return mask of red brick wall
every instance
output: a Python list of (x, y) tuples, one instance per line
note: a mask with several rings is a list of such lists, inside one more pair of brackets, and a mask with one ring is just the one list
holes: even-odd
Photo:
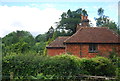
[(119, 50), (120, 46), (120, 43), (119, 45), (113, 44), (99, 44), (98, 48), (99, 50), (99, 54), (103, 56), (107, 56), (106, 57), (108, 56), (110, 51), (113, 51), (114, 48), (118, 54), (119, 53), (120, 56), (120, 48)]
[(59, 55), (60, 54), (65, 53), (65, 49), (60, 48), (58, 49), (51, 49), (47, 48), (47, 54), (51, 56)]
[[(109, 52), (113, 50), (113, 48), (117, 48), (119, 52), (119, 56), (120, 54), (120, 48), (119, 50), (120, 45), (108, 44), (98, 44), (98, 53), (89, 53), (89, 45), (87, 44), (80, 44), (82, 45), (78, 44), (67, 44), (66, 46), (66, 50), (64, 50), (68, 53), (71, 53), (79, 57), (86, 57), (90, 58), (94, 57), (99, 54), (100, 55), (107, 57), (109, 54)], [(118, 46), (119, 46), (119, 47), (118, 48)]]
[(89, 49), (88, 51), (89, 47), (89, 45), (87, 44), (80, 44), (82, 45), (78, 44), (67, 44), (66, 47), (66, 51), (67, 53), (71, 53), (79, 57), (89, 57), (89, 58), (93, 57), (97, 55), (97, 53), (88, 53)]
[(80, 57), (80, 45), (78, 44), (67, 44), (66, 47), (65, 52), (73, 54)]
[(98, 54), (96, 53), (89, 53), (89, 45), (87, 44), (82, 44), (81, 47), (81, 51), (82, 49), (81, 53), (82, 51), (81, 57), (86, 57), (91, 58), (96, 56)]
[(113, 50), (113, 48), (116, 48), (118, 52), (119, 50), (119, 56), (120, 54), (120, 43), (119, 45), (109, 44), (99, 44), (98, 47), (98, 53), (89, 53), (89, 45), (87, 44), (80, 44), (82, 45), (78, 44), (67, 44), (66, 47), (66, 49), (58, 48), (60, 49), (49, 49), (48, 47), (47, 51), (48, 55), (52, 56), (61, 54), (67, 52), (65, 53), (70, 53), (75, 55), (79, 57), (86, 57), (90, 58), (94, 57), (99, 54), (100, 55), (107, 57), (109, 54), (109, 52)]

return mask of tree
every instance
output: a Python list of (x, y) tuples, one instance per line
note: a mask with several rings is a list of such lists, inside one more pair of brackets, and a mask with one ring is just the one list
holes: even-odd
[(36, 42), (46, 42), (47, 41), (46, 36), (46, 34), (40, 34), (36, 36), (35, 39)]
[(102, 17), (104, 13), (104, 9), (100, 8), (98, 10), (98, 14), (101, 18)]
[(106, 16), (102, 14), (104, 14), (104, 9), (100, 8), (98, 10), (98, 14), (99, 18), (96, 18), (96, 25), (100, 27), (100, 26), (104, 25), (103, 24), (105, 20), (105, 24), (107, 19), (108, 20)]
[(71, 35), (75, 33), (76, 32), (76, 28), (77, 24), (79, 24), (81, 21), (81, 15), (88, 16), (87, 11), (86, 10), (82, 10), (82, 8), (80, 8), (75, 11), (71, 11), (70, 9), (66, 12), (65, 12), (62, 14), (60, 19), (61, 19), (58, 23), (57, 21), (58, 27), (57, 25), (57, 29), (59, 29), (59, 31), (63, 30), (61, 31), (66, 30), (71, 34), (68, 35)]
[(51, 26), (46, 34), (47, 36), (47, 41), (53, 37), (54, 32), (54, 28)]
[(96, 22), (96, 25), (99, 27), (109, 27), (109, 29), (111, 29), (116, 32), (119, 33), (119, 29), (117, 24), (113, 21), (111, 21), (109, 17), (105, 15), (104, 14), (104, 9), (103, 8), (99, 8), (98, 11), (99, 18), (95, 18)]
[(2, 48), (3, 52), (2, 50), (3, 54), (4, 55), (10, 54), (14, 52), (15, 53), (23, 53), (27, 52), (31, 49), (32, 51), (32, 47), (35, 43), (35, 42), (34, 38), (30, 32), (26, 31), (15, 31), (17, 32), (12, 32), (7, 35), (6, 36), (1, 39), (3, 39), (2, 41), (2, 45), (3, 47)]
[(41, 41), (41, 42), (34, 43), (36, 44), (33, 46), (33, 48), (36, 52), (37, 53), (41, 55), (43, 55), (44, 49), (46, 48), (45, 45), (46, 47), (46, 42)]
[(106, 23), (101, 26), (104, 27), (109, 27), (109, 29), (111, 29), (116, 32), (119, 33), (119, 29), (116, 23), (112, 21), (109, 21), (109, 23)]
[(33, 45), (35, 41), (34, 42), (34, 38), (30, 32), (26, 31), (21, 30), (23, 31), (18, 31), (9, 33), (9, 34), (2, 38), (2, 42), (6, 45), (9, 45), (14, 44), (20, 41), (24, 41), (32, 45)]

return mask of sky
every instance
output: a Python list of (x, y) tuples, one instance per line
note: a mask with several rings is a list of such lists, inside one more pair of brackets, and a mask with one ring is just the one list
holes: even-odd
[(46, 0), (42, 1), (38, 0), (0, 0), (0, 37), (3, 37), (10, 33), (14, 31), (19, 30), (29, 31), (33, 36), (37, 36), (39, 34), (43, 34), (48, 31), (48, 30), (52, 25), (55, 29), (57, 25), (56, 26), (55, 22), (59, 22), (60, 20), (61, 15), (63, 12), (67, 12), (68, 8), (69, 9), (72, 11), (74, 11), (78, 9), (79, 8), (85, 9), (88, 13), (88, 17), (94, 25), (95, 27), (95, 22), (94, 18), (97, 17), (98, 17), (97, 12), (98, 8), (102, 7), (104, 10), (104, 15), (109, 16), (110, 19), (117, 23), (118, 23), (118, 1), (120, 0), (91, 0), (87, 1), (81, 0)]

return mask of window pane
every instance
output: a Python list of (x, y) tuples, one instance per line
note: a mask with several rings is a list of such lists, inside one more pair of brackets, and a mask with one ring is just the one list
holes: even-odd
[(92, 51), (92, 45), (90, 43), (89, 47), (89, 51)]
[(97, 52), (97, 45), (95, 44), (90, 44), (89, 47), (89, 52)]

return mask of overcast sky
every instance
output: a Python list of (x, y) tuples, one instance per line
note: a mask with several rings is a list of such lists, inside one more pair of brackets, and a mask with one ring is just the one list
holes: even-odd
[(94, 17), (98, 17), (97, 12), (98, 8), (102, 7), (105, 11), (104, 15), (108, 16), (117, 23), (118, 23), (118, 0), (91, 0), (87, 1), (81, 0), (43, 0), (45, 1), (35, 0), (1, 0), (0, 3), (0, 37), (3, 37), (11, 32), (18, 30), (23, 30), (31, 32), (34, 36), (39, 35), (37, 34), (42, 34), (48, 31), (48, 30), (52, 25), (55, 29), (56, 25), (55, 22), (58, 22), (61, 14), (69, 9), (73, 11), (79, 9), (77, 8), (81, 8), (87, 10), (89, 17), (89, 18), (95, 26), (95, 24)]

